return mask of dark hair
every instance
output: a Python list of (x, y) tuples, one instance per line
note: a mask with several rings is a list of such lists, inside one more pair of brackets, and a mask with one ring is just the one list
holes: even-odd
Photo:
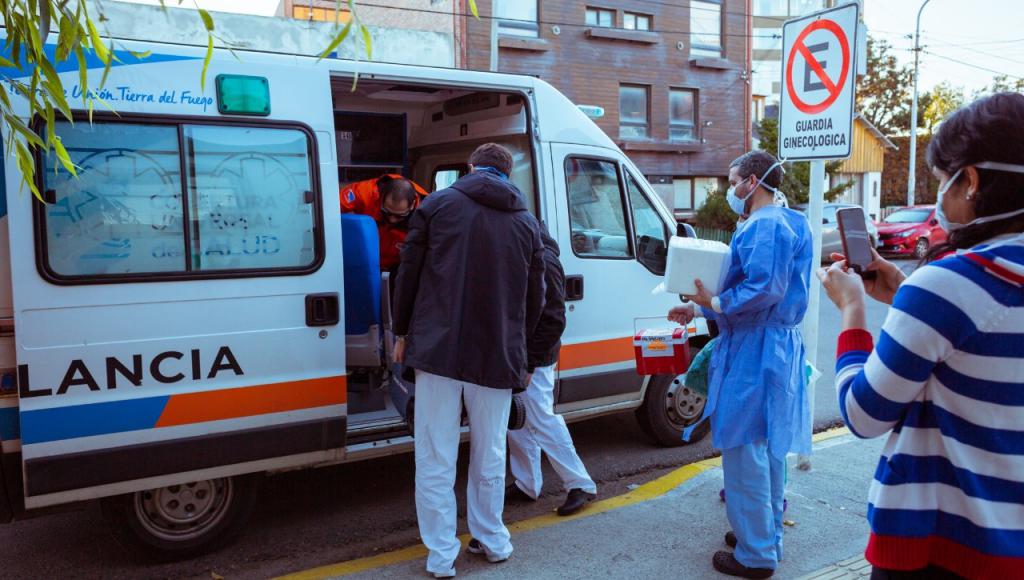
[[(978, 100), (955, 111), (942, 122), (927, 148), (927, 161), (930, 166), (950, 175), (963, 168), (985, 161), (1018, 164), (1024, 164), (1024, 93), (999, 93)], [(975, 199), (975, 216), (982, 217), (1010, 212), (1024, 207), (1024, 174), (997, 170), (978, 168), (978, 189)], [(951, 251), (969, 248), (1002, 234), (1024, 231), (1024, 215), (1014, 218), (970, 226), (952, 232), (945, 243), (932, 248), (923, 261), (931, 261)]]
[(753, 175), (769, 187), (777, 189), (782, 185), (783, 171), (781, 166), (775, 166), (766, 176), (765, 173), (778, 161), (773, 155), (761, 150), (754, 150), (741, 155), (730, 164), (730, 168), (735, 167), (740, 177), (745, 179)]
[(495, 143), (487, 143), (478, 147), (471, 155), (468, 161), (470, 165), (481, 167), (488, 166), (494, 168), (508, 176), (510, 175), (513, 165), (513, 160), (511, 152), (507, 148)]
[(382, 203), (388, 197), (396, 198), (404, 201), (411, 205), (415, 202), (417, 196), (417, 192), (414, 186), (409, 180), (402, 177), (395, 178), (389, 175), (384, 175), (377, 180), (377, 185), (380, 198)]

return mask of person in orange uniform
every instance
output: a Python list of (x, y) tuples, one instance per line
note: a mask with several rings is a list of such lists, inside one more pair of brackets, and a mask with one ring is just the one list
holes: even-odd
[(382, 271), (391, 271), (398, 266), (400, 248), (407, 235), (409, 219), (427, 193), (424, 189), (414, 182), (399, 175), (385, 174), (378, 178), (351, 183), (343, 187), (340, 192), (341, 213), (355, 213), (369, 216), (377, 221), (380, 246), (380, 264)]

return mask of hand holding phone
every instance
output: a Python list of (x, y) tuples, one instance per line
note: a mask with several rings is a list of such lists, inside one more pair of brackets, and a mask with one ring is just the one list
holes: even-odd
[(858, 207), (841, 208), (837, 212), (837, 220), (841, 239), (848, 266), (864, 279), (873, 279), (877, 273), (866, 268), (875, 260), (867, 228), (865, 216), (862, 208)]

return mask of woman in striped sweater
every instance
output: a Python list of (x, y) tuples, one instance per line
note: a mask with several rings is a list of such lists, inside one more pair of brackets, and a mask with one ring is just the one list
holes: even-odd
[[(852, 431), (863, 438), (889, 434), (870, 489), (868, 517), (872, 531), (865, 556), (874, 566), (873, 578), (1024, 578), (1024, 180), (1024, 94), (1003, 93), (982, 99), (953, 113), (941, 126), (928, 147), (928, 161), (940, 183), (938, 217), (950, 235), (946, 245), (934, 248), (927, 263), (906, 279), (897, 267), (879, 258), (870, 268), (878, 271), (877, 279), (863, 281), (840, 262), (818, 273), (831, 299), (842, 310), (843, 332), (839, 339), (836, 379), (841, 413)], [(893, 305), (876, 344), (865, 329), (864, 294)]]

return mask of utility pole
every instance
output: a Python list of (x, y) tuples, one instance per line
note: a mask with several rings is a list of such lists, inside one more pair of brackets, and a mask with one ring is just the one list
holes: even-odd
[(914, 66), (914, 85), (912, 101), (910, 128), (910, 141), (907, 198), (907, 206), (915, 205), (917, 130), (919, 61), (920, 51), (920, 24), (922, 12), (930, 0), (924, 0), (918, 12), (914, 39), (915, 43), (914, 48), (915, 59)]

